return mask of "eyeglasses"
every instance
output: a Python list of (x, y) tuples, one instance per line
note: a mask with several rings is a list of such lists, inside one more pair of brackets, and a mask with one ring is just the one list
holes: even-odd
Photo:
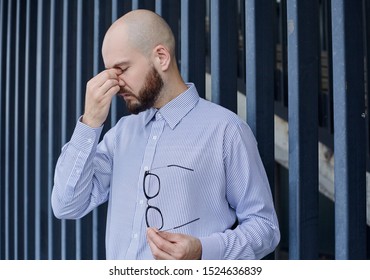
[[(147, 227), (155, 227), (159, 229), (157, 230), (161, 230), (164, 226), (164, 222), (163, 215), (160, 209), (157, 207), (149, 204), (149, 200), (154, 198), (159, 195), (161, 185), (159, 176), (151, 172), (154, 170), (158, 170), (158, 169), (174, 167), (179, 168), (190, 171), (194, 171), (193, 169), (174, 164), (155, 168), (151, 170), (145, 171), (144, 176), (143, 182), (143, 186), (144, 194), (147, 200), (147, 208), (145, 214), (146, 223)], [(177, 226), (163, 230), (163, 231), (167, 231), (177, 229), (199, 220), (200, 218), (195, 219), (187, 222)], [(151, 217), (152, 223), (149, 222), (149, 217)]]

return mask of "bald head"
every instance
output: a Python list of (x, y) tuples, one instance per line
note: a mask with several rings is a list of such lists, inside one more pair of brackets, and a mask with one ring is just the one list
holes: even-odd
[[(121, 69), (121, 73), (119, 76), (120, 83), (126, 92), (136, 93), (136, 96), (143, 96), (142, 90), (146, 90), (153, 85), (160, 85), (154, 107), (159, 108), (186, 90), (187, 87), (182, 78), (178, 68), (175, 56), (175, 42), (173, 34), (167, 23), (158, 15), (153, 12), (146, 10), (135, 10), (126, 14), (113, 23), (106, 33), (101, 51), (106, 69), (115, 68)], [(152, 95), (154, 91), (151, 87), (150, 94)]]
[[(131, 46), (146, 56), (149, 56), (154, 48), (159, 45), (162, 45), (167, 48), (172, 57), (175, 55), (175, 40), (172, 31), (164, 19), (152, 11), (146, 10), (135, 10), (126, 14), (114, 22), (107, 32), (104, 41), (108, 40), (114, 35), (116, 41), (121, 37), (122, 39), (126, 38)], [(104, 51), (104, 42), (103, 43), (103, 53)]]

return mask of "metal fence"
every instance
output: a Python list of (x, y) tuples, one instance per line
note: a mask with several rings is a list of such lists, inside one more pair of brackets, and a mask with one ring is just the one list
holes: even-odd
[[(61, 148), (70, 138), (77, 119), (83, 112), (85, 83), (104, 68), (100, 53), (103, 36), (110, 24), (118, 17), (131, 9), (144, 8), (154, 10), (165, 18), (173, 29), (177, 42), (178, 59), (184, 79), (195, 83), (201, 95), (205, 97), (206, 87), (205, 74), (211, 72), (211, 100), (237, 112), (237, 89), (247, 96), (247, 120), (257, 138), (261, 155), (274, 193), (274, 114), (285, 115), (289, 125), (289, 259), (318, 259), (318, 172), (317, 145), (319, 137), (335, 145), (335, 223), (336, 259), (367, 259), (366, 246), (366, 160), (368, 153), (368, 117), (365, 109), (369, 62), (367, 58), (369, 33), (370, 0), (203, 0), (131, 0), (49, 0), (0, 0), (0, 155), (0, 259), (105, 259), (105, 223), (106, 209), (104, 205), (79, 221), (60, 221), (54, 218), (50, 206), (54, 167)], [(106, 129), (113, 125), (125, 112), (123, 104), (114, 100)]]

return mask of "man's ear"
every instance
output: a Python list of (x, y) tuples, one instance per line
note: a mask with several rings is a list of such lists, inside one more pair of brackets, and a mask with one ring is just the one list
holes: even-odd
[(153, 51), (154, 53), (154, 58), (158, 67), (163, 71), (165, 71), (169, 68), (171, 60), (171, 56), (169, 51), (166, 47), (162, 45), (159, 45), (155, 47)]

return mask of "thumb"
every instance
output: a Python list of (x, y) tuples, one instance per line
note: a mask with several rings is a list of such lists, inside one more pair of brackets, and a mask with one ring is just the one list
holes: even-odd
[(182, 234), (168, 232), (166, 231), (159, 231), (158, 233), (162, 238), (167, 240), (173, 243), (174, 243), (180, 240), (182, 235)]

